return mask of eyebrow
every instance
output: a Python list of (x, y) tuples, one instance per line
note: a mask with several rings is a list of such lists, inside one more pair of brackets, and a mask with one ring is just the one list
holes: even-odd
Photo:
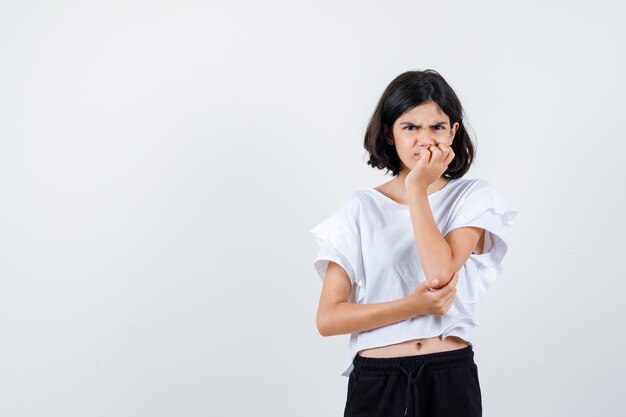
[[(410, 122), (402, 122), (401, 125), (412, 125), (417, 127), (421, 127), (421, 125), (415, 125), (414, 123)], [(438, 122), (436, 123), (430, 126), (443, 125), (448, 125), (448, 123), (446, 122)]]

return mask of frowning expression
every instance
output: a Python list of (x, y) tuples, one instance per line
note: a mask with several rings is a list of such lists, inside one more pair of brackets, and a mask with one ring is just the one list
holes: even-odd
[(457, 121), (451, 127), (449, 116), (443, 112), (439, 105), (433, 101), (428, 101), (410, 109), (400, 116), (394, 123), (391, 136), (387, 126), (384, 126), (385, 136), (388, 144), (394, 145), (402, 164), (401, 170), (412, 169), (423, 151), (432, 145), (443, 144), (450, 146), (459, 125)]

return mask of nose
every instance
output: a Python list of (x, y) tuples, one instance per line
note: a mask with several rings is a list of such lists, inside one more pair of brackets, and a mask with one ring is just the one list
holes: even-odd
[(417, 138), (417, 142), (418, 146), (427, 148), (431, 145), (436, 145), (435, 135), (431, 132), (426, 130), (421, 131), (423, 132), (418, 132), (416, 136)]
[(422, 148), (427, 148), (431, 146), (432, 145), (436, 145), (436, 141), (434, 138), (424, 135), (422, 137), (418, 138), (417, 145)]

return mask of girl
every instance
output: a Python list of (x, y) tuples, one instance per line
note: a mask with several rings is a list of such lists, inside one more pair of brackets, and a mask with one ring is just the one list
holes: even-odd
[(363, 188), (354, 192), (328, 217), (311, 230), (320, 247), (314, 266), (323, 283), (317, 316), (317, 327), (322, 336), (351, 334), (341, 375), (349, 377), (344, 416), (376, 417), (403, 416), (482, 416), (481, 393), (470, 330), (478, 326), (474, 319), (475, 306), (501, 272), (503, 259), (508, 249), (506, 239), (517, 213), (486, 180), (462, 178), (474, 160), (474, 148), (463, 123), (461, 103), (448, 83), (434, 70), (404, 72), (393, 80), (385, 90), (367, 127), (364, 146), (370, 155), (368, 165), (392, 171), (393, 179), (375, 188)]

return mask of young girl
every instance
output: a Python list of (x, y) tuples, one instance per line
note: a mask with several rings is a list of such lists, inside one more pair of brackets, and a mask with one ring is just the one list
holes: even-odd
[(482, 416), (482, 399), (470, 330), (478, 326), (474, 318), (475, 306), (501, 272), (503, 258), (507, 251), (507, 235), (518, 212), (484, 179), (463, 179), (474, 159), (474, 148), (463, 123), (461, 103), (448, 83), (434, 70), (405, 72), (394, 79), (385, 90), (366, 130), (364, 145), (370, 156), (368, 165), (393, 172), (393, 179), (375, 188), (363, 188), (354, 192), (328, 217), (311, 230), (320, 247), (314, 266), (323, 283), (317, 316), (317, 327), (322, 336), (351, 334), (341, 375), (349, 377), (344, 416), (377, 417), (402, 416)]

